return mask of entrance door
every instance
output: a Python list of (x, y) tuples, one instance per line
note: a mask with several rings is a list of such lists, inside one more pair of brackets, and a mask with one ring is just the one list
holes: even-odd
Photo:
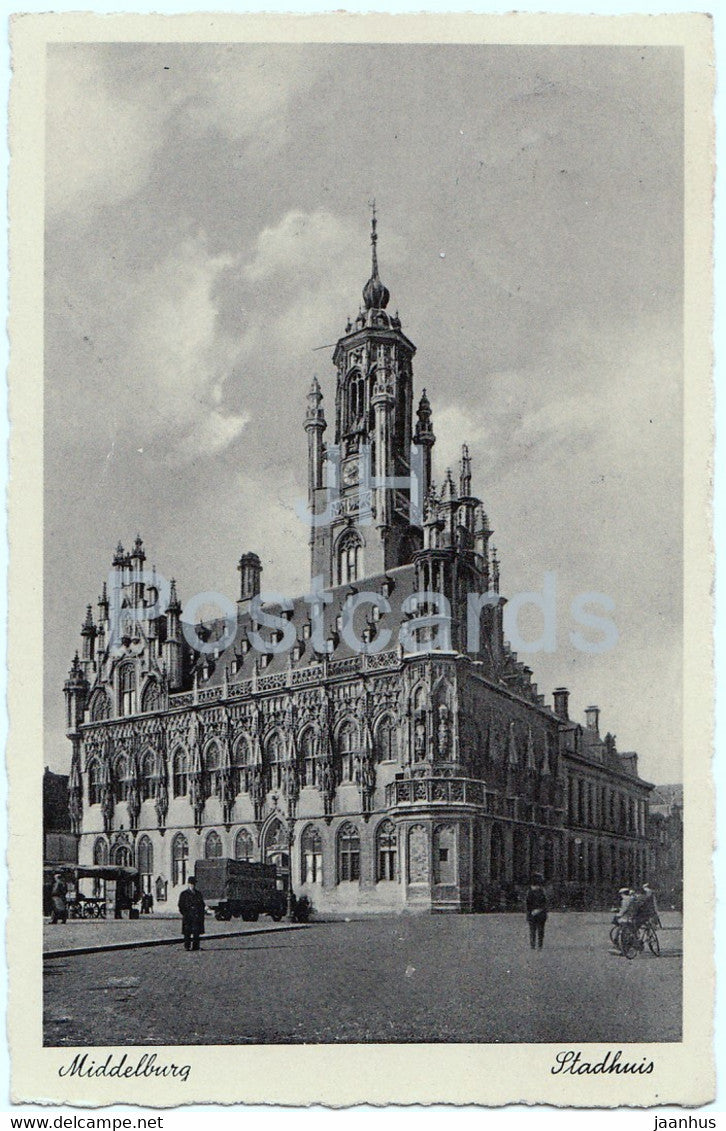
[(276, 820), (269, 826), (264, 838), (263, 858), (266, 864), (274, 864), (277, 870), (278, 884), (278, 889), (287, 892), (290, 882), (290, 862), (288, 838), (287, 830), (281, 821)]

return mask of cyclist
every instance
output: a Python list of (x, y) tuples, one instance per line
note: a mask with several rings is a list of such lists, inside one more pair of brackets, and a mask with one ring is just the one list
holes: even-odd
[(648, 883), (644, 883), (642, 887), (642, 893), (634, 920), (637, 927), (643, 926), (649, 924), (655, 928), (661, 926), (654, 892)]
[(613, 918), (613, 924), (620, 925), (625, 922), (631, 921), (632, 917), (633, 906), (635, 899), (635, 894), (632, 889), (623, 886), (618, 893), (621, 901), (620, 906)]

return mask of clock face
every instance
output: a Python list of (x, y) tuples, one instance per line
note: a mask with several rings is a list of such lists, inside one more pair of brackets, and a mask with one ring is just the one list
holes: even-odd
[(344, 486), (354, 486), (358, 481), (358, 463), (357, 459), (351, 459), (344, 464), (342, 470), (342, 481)]

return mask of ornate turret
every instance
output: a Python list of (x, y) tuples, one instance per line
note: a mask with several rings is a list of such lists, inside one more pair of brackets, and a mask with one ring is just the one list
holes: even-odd
[[(334, 586), (381, 573), (411, 561), (422, 540), (420, 505), (428, 486), (421, 471), (421, 453), (412, 446), (412, 419), (413, 405), (412, 360), (416, 348), (401, 330), (400, 318), (387, 314), (390, 293), (380, 280), (377, 253), (377, 219), (374, 209), (371, 227), (371, 275), (363, 289), (364, 307), (336, 344), (333, 359), (337, 372), (335, 403), (335, 435), (332, 443), (322, 444), (323, 421), (320, 389), (315, 381), (309, 395), (305, 427), (308, 434), (310, 509), (320, 518), (311, 531), (311, 576), (322, 577), (325, 585)], [(325, 454), (337, 473), (323, 486), (322, 462)]]
[(463, 444), (460, 465), (460, 497), (465, 498), (470, 497), (471, 493), (471, 461), (467, 444)]
[(95, 642), (97, 631), (93, 621), (92, 610), (92, 605), (87, 605), (86, 616), (81, 629), (82, 645), (82, 660), (85, 666), (91, 666), (94, 659)]
[(317, 376), (314, 376), (308, 396), (304, 427), (308, 437), (308, 502), (311, 510), (314, 504), (315, 492), (323, 487), (323, 461), (324, 451), (323, 434), (327, 427), (324, 412), (322, 405), (323, 396)]
[(166, 611), (166, 634), (162, 647), (163, 655), (166, 668), (170, 691), (176, 691), (181, 688), (183, 676), (181, 627), (181, 604), (178, 598), (175, 579), (171, 579), (169, 600)]
[(423, 475), (422, 492), (424, 499), (428, 495), (431, 485), (432, 449), (435, 443), (435, 437), (432, 427), (432, 415), (431, 406), (424, 387), (417, 411), (417, 420), (414, 438), (414, 442), (423, 449)]
[(67, 731), (70, 736), (76, 733), (83, 720), (83, 714), (85, 702), (89, 687), (89, 683), (87, 679), (77, 652), (76, 651), (64, 688), (67, 710)]

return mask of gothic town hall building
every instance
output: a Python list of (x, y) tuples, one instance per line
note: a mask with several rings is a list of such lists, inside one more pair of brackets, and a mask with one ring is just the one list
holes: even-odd
[(649, 785), (638, 776), (636, 754), (618, 753), (613, 736), (600, 737), (597, 707), (589, 709), (584, 727), (569, 720), (566, 689), (557, 689), (551, 708), (503, 636), (498, 562), (485, 509), (472, 491), (470, 459), (464, 447), (458, 474), (436, 488), (431, 480), (432, 412), (424, 390), (414, 412), (413, 344), (388, 310), (389, 292), (379, 278), (373, 218), (372, 274), (363, 291), (364, 307), (337, 343), (334, 440), (327, 443), (322, 390), (315, 379), (306, 402), (312, 594), (276, 606), (261, 605), (261, 565), (256, 553), (245, 553), (239, 562), (240, 594), (234, 619), (189, 628), (173, 581), (162, 600), (139, 537), (129, 553), (119, 545), (94, 618), (90, 605), (65, 688), (68, 736), (72, 745), (70, 808), (81, 863), (134, 865), (159, 910), (171, 906), (199, 858), (221, 856), (275, 862), (285, 881), (322, 911), (467, 911), (511, 905), (534, 871), (543, 873), (555, 900), (572, 907), (611, 899), (618, 886), (645, 880)]

